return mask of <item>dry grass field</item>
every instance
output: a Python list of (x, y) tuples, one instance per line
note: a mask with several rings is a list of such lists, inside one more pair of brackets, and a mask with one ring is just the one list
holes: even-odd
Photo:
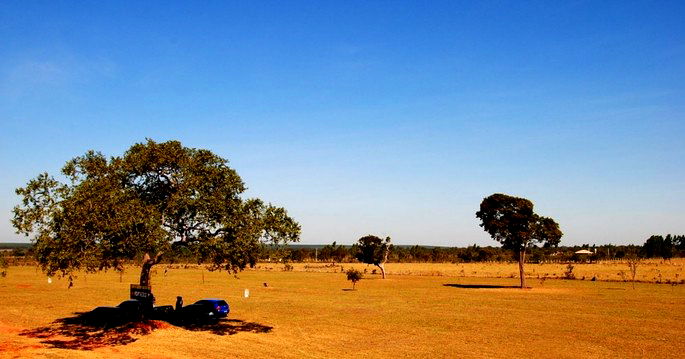
[[(456, 264), (440, 263), (392, 263), (387, 265), (388, 272), (392, 275), (447, 276), (460, 277), (499, 278), (518, 278), (519, 272), (518, 263), (480, 262), (476, 263), (460, 263)], [(669, 260), (642, 260), (638, 265), (635, 280), (639, 282), (685, 284), (685, 258), (678, 258)], [(572, 274), (579, 280), (590, 280), (595, 279), (601, 281), (631, 281), (631, 275), (627, 261), (604, 261), (597, 263), (589, 263), (573, 264)], [(542, 278), (549, 279), (558, 279), (563, 278), (568, 270), (567, 264), (536, 264), (526, 263), (526, 269), (527, 277), (534, 280)], [(320, 272), (337, 272), (352, 267), (371, 273), (375, 267), (357, 263), (343, 263), (335, 265), (328, 263), (293, 263), (293, 271)], [(284, 265), (263, 263), (257, 267), (262, 270), (282, 270)]]
[[(293, 271), (282, 271), (278, 265), (260, 264), (260, 269), (245, 271), (236, 278), (225, 273), (210, 273), (197, 268), (171, 268), (166, 273), (160, 265), (152, 279), (158, 304), (173, 304), (177, 295), (183, 295), (186, 304), (204, 297), (223, 297), (232, 305), (229, 318), (214, 325), (184, 328), (157, 321), (105, 330), (70, 324), (68, 318), (99, 305), (115, 305), (128, 297), (128, 284), (137, 281), (137, 268), (131, 268), (121, 276), (114, 272), (79, 276), (73, 288), (68, 289), (66, 281), (54, 279), (51, 285), (36, 267), (10, 267), (8, 277), (0, 279), (0, 357), (102, 358), (226, 358), (291, 357), (295, 358), (364, 357), (682, 357), (685, 347), (685, 285), (637, 283), (633, 290), (630, 283), (581, 280), (530, 279), (533, 289), (523, 290), (508, 287), (518, 284), (518, 279), (509, 277), (516, 269), (514, 264), (388, 264), (389, 278), (383, 281), (364, 265), (354, 265), (367, 271), (366, 279), (358, 283), (354, 292), (338, 266), (296, 264)], [(683, 261), (644, 265), (638, 269), (638, 278), (648, 280), (655, 268), (665, 277), (672, 278), (681, 273)], [(596, 275), (609, 277), (628, 267), (618, 264), (615, 268), (610, 265), (578, 265), (575, 270), (578, 277)], [(563, 273), (563, 265), (529, 266), (528, 271), (534, 279), (537, 273)], [(243, 298), (243, 289), (251, 289), (249, 298)]]

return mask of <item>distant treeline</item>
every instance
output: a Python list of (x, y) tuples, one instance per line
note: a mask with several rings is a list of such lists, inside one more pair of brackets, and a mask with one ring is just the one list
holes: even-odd
[[(665, 237), (661, 236), (651, 236), (644, 245), (593, 245), (546, 247), (532, 247), (526, 261), (535, 263), (548, 262), (561, 262), (622, 259), (627, 257), (660, 258), (685, 257), (685, 235), (674, 236), (669, 234)], [(388, 262), (454, 262), (517, 261), (514, 252), (500, 247), (474, 245), (466, 247), (429, 247), (416, 245), (412, 246), (393, 246)], [(355, 262), (356, 245), (350, 246), (338, 245), (334, 243), (318, 248), (290, 248), (286, 258), (294, 262), (311, 262), (315, 261), (332, 262)], [(593, 255), (581, 254), (574, 253), (583, 249), (591, 251)]]
[[(650, 236), (643, 245), (592, 245), (548, 247), (532, 247), (526, 260), (533, 263), (587, 261), (623, 259), (627, 257), (658, 258), (668, 259), (675, 257), (685, 257), (685, 235), (673, 235), (669, 234), (665, 236), (657, 235)], [(512, 251), (499, 247), (474, 245), (466, 247), (439, 247), (415, 245), (411, 246), (393, 246), (387, 262), (451, 262), (516, 261), (517, 259)], [(260, 255), (261, 260), (283, 260), (293, 262), (356, 262), (357, 245), (340, 245), (334, 243), (322, 246), (312, 245), (291, 245), (287, 247), (276, 247), (264, 246)], [(186, 262), (199, 262), (188, 250), (179, 245), (174, 251), (165, 255), (163, 262), (171, 263)], [(14, 257), (32, 256), (31, 247), (26, 244), (3, 243), (0, 247), (4, 253)], [(588, 250), (594, 254), (575, 254), (575, 252), (583, 249)]]

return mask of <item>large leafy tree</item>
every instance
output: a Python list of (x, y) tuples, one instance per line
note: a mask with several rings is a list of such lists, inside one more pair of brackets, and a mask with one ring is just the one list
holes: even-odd
[(385, 240), (373, 235), (366, 235), (368, 236), (361, 237), (355, 245), (353, 251), (356, 252), (355, 256), (359, 261), (368, 264), (376, 265), (381, 271), (382, 277), (384, 280), (386, 276), (384, 266), (387, 261), (389, 255), (392, 248), (391, 240), (390, 237), (386, 237)]
[(550, 218), (537, 215), (533, 209), (533, 203), (528, 199), (510, 196), (505, 194), (494, 194), (482, 200), (479, 211), (475, 214), (481, 221), (480, 225), (494, 239), (502, 244), (503, 248), (515, 251), (518, 255), (521, 289), (526, 286), (524, 266), (527, 248), (541, 242), (545, 246), (557, 246), (563, 234), (557, 222)]
[(133, 145), (123, 156), (107, 158), (100, 153), (92, 151), (68, 161), (61, 171), (67, 179), (64, 184), (45, 172), (15, 191), (22, 197), (22, 203), (14, 208), (13, 224), (18, 232), (32, 237), (38, 262), (48, 275), (61, 274), (73, 282), (73, 274), (80, 269), (91, 272), (113, 268), (121, 271), (124, 261), (139, 257), (143, 259), (140, 280), (141, 285), (150, 285), (150, 269), (175, 247), (183, 246), (203, 262), (211, 264), (210, 269), (224, 269), (234, 273), (255, 264), (260, 247), (265, 243), (280, 244), (299, 240), (300, 225), (287, 214), (285, 209), (267, 204), (258, 199), (245, 199), (240, 196), (247, 189), (236, 171), (228, 166), (228, 161), (207, 150), (183, 147), (177, 140), (160, 143), (150, 140)]

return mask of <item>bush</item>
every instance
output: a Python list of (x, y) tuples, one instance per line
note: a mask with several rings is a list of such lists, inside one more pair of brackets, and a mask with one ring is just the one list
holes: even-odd
[(363, 276), (362, 272), (356, 269), (352, 268), (351, 268), (347, 270), (346, 274), (347, 280), (351, 281), (353, 285), (352, 291), (353, 290), (355, 289), (356, 282), (360, 281), (363, 277)]
[(575, 274), (573, 273), (574, 267), (572, 264), (568, 264), (564, 273), (564, 278), (567, 279), (571, 280), (575, 279)]

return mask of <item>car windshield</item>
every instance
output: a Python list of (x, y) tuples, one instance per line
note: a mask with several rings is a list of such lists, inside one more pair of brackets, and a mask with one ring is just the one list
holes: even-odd
[(209, 305), (216, 306), (214, 305), (223, 306), (227, 306), (227, 303), (223, 300), (201, 300), (196, 303), (197, 304)]

